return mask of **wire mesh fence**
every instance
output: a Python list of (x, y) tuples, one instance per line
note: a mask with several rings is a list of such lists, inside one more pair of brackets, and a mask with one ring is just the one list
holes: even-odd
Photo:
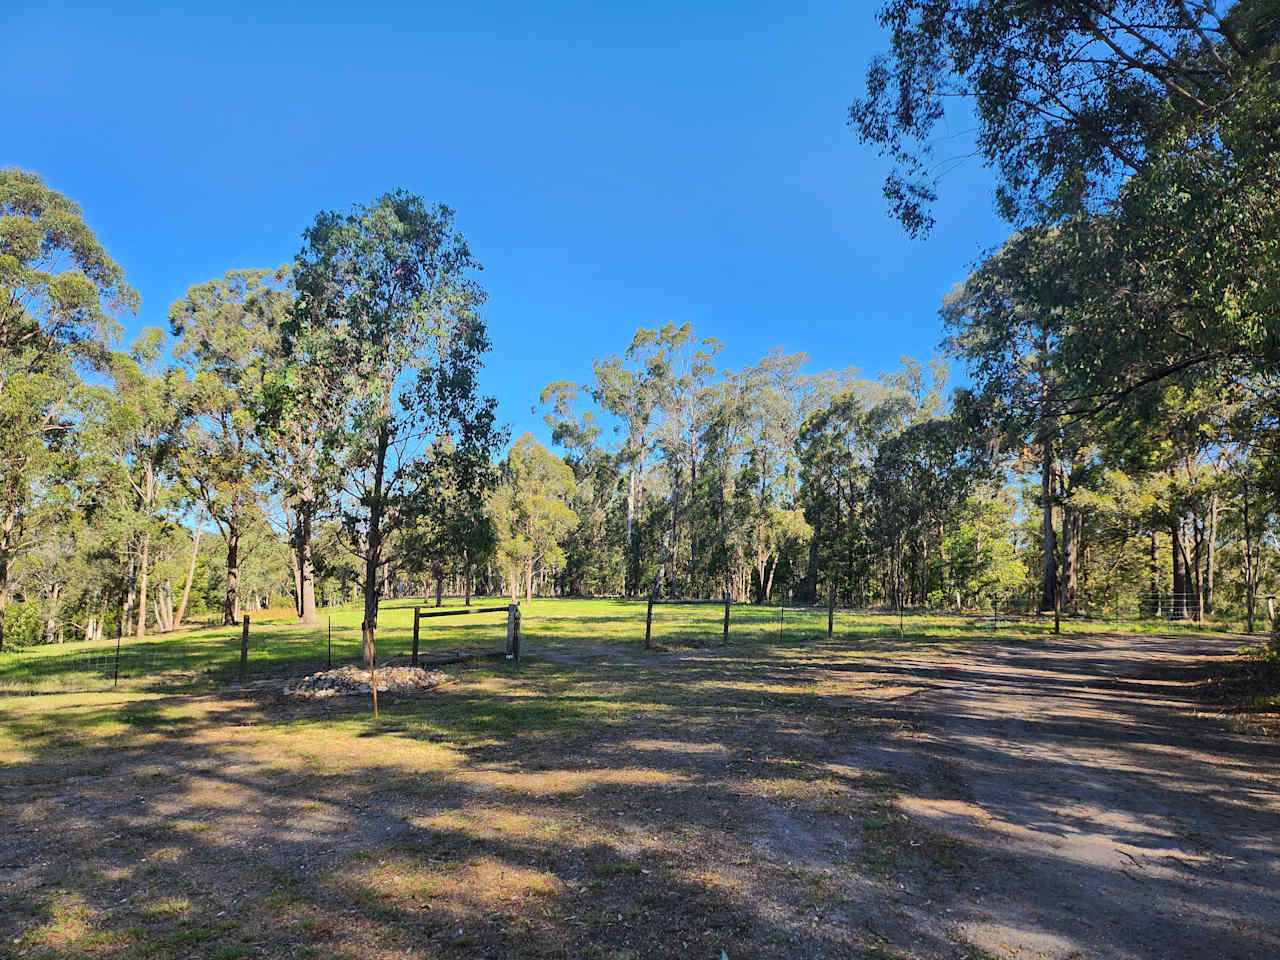
[[(269, 680), (288, 680), (363, 659), (363, 643), (358, 622), (359, 612), (345, 611), (334, 617), (323, 617), (317, 626), (300, 626), (288, 618), (250, 622), (247, 646), (243, 625), (193, 631), (189, 634), (157, 634), (140, 639), (127, 637), (96, 644), (76, 643), (39, 645), (0, 652), (0, 693), (88, 692), (115, 689), (141, 690), (231, 684)], [(468, 617), (463, 624), (446, 620), (447, 628), (424, 627), (421, 635), (425, 657), (480, 645), (501, 646), (505, 637), (506, 615), (502, 612)], [(402, 604), (380, 610), (377, 653), (379, 664), (411, 660), (413, 604)]]
[[(830, 608), (823, 604), (731, 602), (726, 627), (724, 599), (633, 601), (638, 622), (636, 637), (653, 646), (706, 646), (750, 640), (779, 640), (810, 639), (827, 635), (859, 636), (902, 635), (951, 637), (980, 632), (987, 634), (1002, 627), (1050, 627), (1056, 621), (1054, 608), (1043, 609), (1038, 597), (1024, 595), (969, 598), (962, 603), (839, 605)], [(1097, 598), (1083, 597), (1056, 612), (1059, 623), (1102, 629), (1167, 629), (1206, 630), (1247, 633), (1248, 615), (1241, 601), (1203, 604), (1196, 593)], [(1257, 600), (1252, 632), (1261, 637), (1272, 629), (1265, 597)]]

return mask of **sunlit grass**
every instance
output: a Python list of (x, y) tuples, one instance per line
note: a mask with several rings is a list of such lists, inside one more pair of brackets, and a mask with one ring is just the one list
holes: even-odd
[[(40, 646), (0, 654), (0, 691), (49, 692), (80, 690), (214, 689), (240, 679), (241, 628), (217, 626), (119, 642), (113, 641)], [(360, 660), (362, 607), (350, 604), (321, 611), (317, 627), (300, 627), (291, 611), (267, 611), (252, 617), (246, 675), (249, 680), (292, 676)], [(1042, 640), (1054, 633), (1052, 616), (995, 617), (990, 614), (928, 615), (836, 611), (832, 639), (864, 648), (901, 642), (945, 646), (995, 638), (1009, 643)], [(642, 648), (645, 634), (646, 602), (611, 599), (546, 599), (522, 604), (524, 650), (536, 657), (539, 644), (589, 649), (602, 646)], [(827, 613), (824, 608), (736, 604), (731, 607), (727, 644), (790, 647), (827, 638)], [(500, 648), (505, 644), (506, 614), (500, 611), (423, 620), (420, 633), (420, 651), (425, 658)], [(725, 645), (722, 604), (672, 605), (658, 603), (654, 608), (650, 634), (652, 646), (661, 649), (716, 648)], [(413, 608), (422, 600), (388, 600), (380, 609), (377, 643), (380, 660), (408, 657), (412, 646)], [(1117, 622), (1066, 618), (1060, 626), (1066, 636), (1109, 631), (1157, 635), (1204, 629), (1165, 622)], [(505, 606), (506, 598), (475, 598), (476, 607)], [(462, 607), (461, 600), (449, 599), (445, 607)]]

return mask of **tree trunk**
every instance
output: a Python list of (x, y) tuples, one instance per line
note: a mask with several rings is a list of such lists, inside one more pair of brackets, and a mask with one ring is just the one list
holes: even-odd
[(1079, 585), (1080, 555), (1082, 528), (1082, 515), (1078, 510), (1070, 506), (1064, 506), (1062, 521), (1062, 554), (1063, 564), (1062, 603), (1074, 613), (1077, 609)]
[(1040, 608), (1042, 612), (1054, 610), (1057, 596), (1056, 553), (1056, 540), (1053, 519), (1054, 496), (1053, 483), (1054, 474), (1051, 442), (1046, 439), (1042, 445), (1042, 465), (1041, 492), (1043, 503), (1042, 532), (1042, 575)]
[(1192, 537), (1192, 548), (1187, 557), (1187, 573), (1186, 578), (1189, 584), (1194, 586), (1195, 605), (1194, 610), (1194, 618), (1198, 623), (1204, 620), (1204, 589), (1201, 561), (1204, 543), (1203, 529), (1198, 517), (1193, 512), (1190, 524)]
[(677, 460), (673, 477), (672, 492), (672, 512), (671, 525), (670, 566), (672, 585), (671, 590), (672, 596), (678, 596), (678, 578), (679, 574), (678, 559), (678, 532), (680, 467)]
[(182, 595), (174, 620), (174, 629), (180, 628), (183, 621), (188, 603), (197, 561), (199, 545), (202, 531), (202, 517), (198, 512), (196, 526), (194, 534), (191, 555)]
[(5, 630), (5, 623), (9, 594), (9, 564), (7, 556), (0, 554), (0, 652), (4, 650)]
[(465, 606), (471, 607), (472, 582), (472, 567), (469, 549), (464, 549), (463, 560), (463, 582), (465, 597)]
[(148, 595), (150, 532), (149, 527), (144, 533), (140, 555), (139, 584), (138, 594), (140, 599), (135, 635), (139, 640), (145, 636), (145, 630)]
[(1159, 578), (1158, 541), (1158, 533), (1153, 529), (1150, 535), (1150, 572), (1151, 612), (1157, 617), (1162, 615), (1162, 607)]
[(300, 588), (300, 607), (299, 618), (302, 625), (313, 626), (317, 621), (315, 586), (315, 570), (312, 546), (312, 529), (313, 521), (310, 505), (305, 505), (300, 512), (298, 558)]
[(365, 572), (363, 588), (364, 610), (364, 621), (367, 626), (369, 640), (366, 646), (366, 666), (370, 666), (369, 656), (377, 623), (381, 581), (379, 574), (381, 565), (383, 504), (384, 494), (385, 462), (390, 439), (387, 426), (383, 424), (378, 431), (375, 455), (374, 481), (369, 500), (370, 510), (366, 541)]
[(1186, 600), (1187, 592), (1186, 572), (1183, 559), (1184, 549), (1182, 525), (1181, 518), (1175, 518), (1171, 523), (1170, 528), (1172, 567), (1172, 584), (1171, 615), (1173, 619), (1185, 619), (1187, 611)]
[(227, 526), (226, 545), (227, 550), (226, 571), (226, 586), (224, 602), (223, 626), (232, 626), (237, 625), (239, 606), (238, 569), (238, 559), (240, 531), (236, 525), (230, 522)]
[(294, 587), (293, 595), (295, 616), (301, 619), (302, 611), (302, 581), (301, 566), (297, 525), (293, 525), (291, 540), (290, 561), (290, 566)]
[(136, 563), (132, 552), (129, 552), (129, 557), (127, 571), (125, 579), (125, 593), (122, 599), (120, 620), (118, 628), (118, 636), (122, 637), (131, 629), (130, 624), (132, 618), (135, 584), (134, 578), (136, 570)]
[(526, 562), (524, 577), (524, 596), (526, 603), (531, 601), (534, 569), (534, 561), (531, 559)]
[(1251, 522), (1249, 488), (1247, 476), (1248, 465), (1246, 461), (1242, 493), (1243, 507), (1243, 529), (1245, 541), (1244, 571), (1245, 575), (1247, 627), (1248, 632), (1252, 635), (1254, 628), (1257, 577), (1253, 546), (1253, 534)]
[(1211, 496), (1210, 502), (1206, 550), (1204, 605), (1205, 614), (1213, 614), (1213, 601), (1216, 558), (1216, 543), (1220, 502), (1219, 495), (1216, 490)]
[(637, 472), (633, 463), (629, 472), (628, 489), (626, 501), (626, 522), (624, 572), (624, 596), (631, 596), (636, 589), (633, 580), (633, 525), (636, 499), (637, 477)]
[(49, 586), (48, 592), (49, 596), (49, 605), (45, 625), (45, 641), (52, 644), (58, 636), (58, 604), (62, 589), (62, 584), (54, 583)]

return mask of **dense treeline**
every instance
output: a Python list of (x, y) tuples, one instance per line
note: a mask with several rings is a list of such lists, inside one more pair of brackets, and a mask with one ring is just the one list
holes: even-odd
[[(305, 624), (320, 605), (360, 598), (371, 629), (385, 595), (463, 593), (720, 596), (756, 601), (971, 608), (998, 598), (1068, 612), (1123, 605), (1174, 618), (1255, 617), (1258, 600), (1276, 591), (1280, 369), (1280, 13), (1270, 1), (1006, 4), (997, 0), (891, 0), (881, 14), (891, 40), (849, 116), (854, 130), (895, 162), (885, 194), (910, 233), (927, 233), (938, 180), (932, 138), (950, 95), (976, 104), (978, 152), (998, 175), (998, 207), (1016, 229), (942, 305), (945, 358), (863, 380), (850, 371), (809, 372), (806, 356), (775, 351), (739, 371), (719, 366), (720, 345), (686, 326), (642, 330), (582, 380), (551, 382), (540, 397), (556, 453), (523, 435), (510, 446), (476, 380), (488, 343), (476, 263), (449, 210), (397, 191), (349, 211), (319, 213), (293, 263), (275, 270), (236, 270), (194, 286), (169, 310), (169, 331), (146, 330), (126, 351), (118, 347), (120, 324), (139, 300), (72, 202), (26, 171), (0, 171), (0, 645), (171, 630), (196, 617), (234, 623), (245, 611), (289, 600)], [(964, 366), (965, 388), (947, 394), (945, 360)]]

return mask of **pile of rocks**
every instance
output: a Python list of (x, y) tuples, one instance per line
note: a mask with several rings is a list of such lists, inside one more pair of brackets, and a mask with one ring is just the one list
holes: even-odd
[[(370, 671), (364, 667), (352, 665), (312, 674), (286, 687), (284, 691), (286, 695), (317, 699), (343, 695), (370, 694)], [(419, 667), (390, 665), (376, 668), (375, 677), (378, 693), (415, 692), (430, 690), (452, 679), (448, 674)]]

